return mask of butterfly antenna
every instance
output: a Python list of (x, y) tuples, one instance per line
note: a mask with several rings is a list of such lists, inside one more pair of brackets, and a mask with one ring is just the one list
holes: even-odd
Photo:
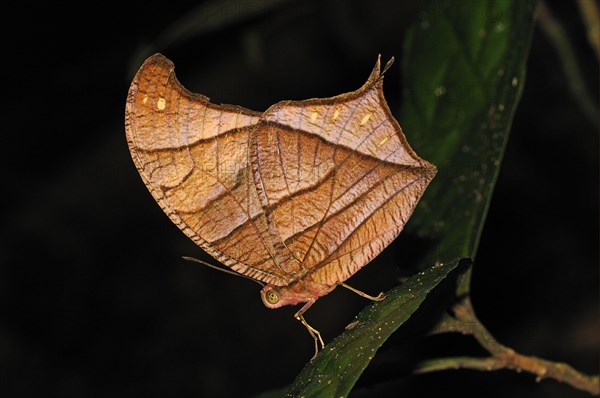
[(259, 281), (233, 271), (217, 266), (196, 258), (186, 256), (182, 256), (183, 259), (191, 262), (195, 262), (204, 265), (222, 272), (241, 277), (251, 280), (257, 283), (263, 287), (265, 286), (265, 284)]

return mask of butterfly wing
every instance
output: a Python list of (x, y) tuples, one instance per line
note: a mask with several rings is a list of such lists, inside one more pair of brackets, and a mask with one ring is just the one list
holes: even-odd
[(288, 277), (277, 262), (276, 251), (269, 237), (267, 220), (257, 194), (248, 160), (250, 138), (261, 114), (234, 106), (218, 106), (210, 103), (208, 98), (188, 91), (176, 80), (173, 63), (159, 53), (149, 58), (139, 70), (130, 87), (126, 107), (126, 134), (131, 155), (143, 181), (163, 210), (180, 229), (203, 249), (222, 263), (243, 274), (258, 280), (282, 286)]
[(129, 92), (126, 111), (126, 130), (130, 151), (144, 182), (161, 207), (177, 226), (207, 252), (227, 266), (247, 276), (279, 286), (290, 284), (310, 273), (313, 280), (331, 286), (346, 279), (380, 253), (400, 232), (435, 172), (435, 167), (420, 158), (412, 151), (384, 99), (378, 61), (368, 81), (357, 91), (330, 98), (280, 102), (261, 114), (240, 107), (210, 104), (209, 98), (188, 92), (176, 79), (173, 64), (160, 54), (147, 60), (137, 73)]
[(302, 278), (308, 273), (316, 283), (332, 286), (347, 279), (381, 252), (401, 231), (435, 172), (434, 166), (418, 157), (408, 144), (400, 127), (392, 115), (384, 99), (378, 62), (368, 80), (358, 91), (330, 98), (301, 101), (284, 101), (269, 108), (263, 115), (260, 127), (263, 134), (257, 135), (257, 142), (251, 158), (255, 171), (259, 197), (267, 213), (271, 230), (276, 230), (283, 245), (297, 262), (296, 278)]

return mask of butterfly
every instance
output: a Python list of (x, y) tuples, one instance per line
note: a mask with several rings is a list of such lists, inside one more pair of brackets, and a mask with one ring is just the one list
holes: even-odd
[(343, 283), (375, 257), (399, 235), (436, 171), (435, 166), (420, 158), (411, 148), (385, 101), (382, 89), (383, 75), (393, 62), (393, 57), (381, 73), (379, 59), (365, 84), (355, 91), (328, 98), (278, 102), (261, 113), (238, 106), (212, 104), (206, 96), (189, 92), (176, 79), (173, 62), (158, 53), (145, 61), (131, 83), (126, 104), (125, 127), (130, 153), (144, 183), (165, 213), (189, 238), (233, 273), (255, 280), (262, 285), (261, 298), (267, 308), (304, 304), (294, 316), (307, 328), (315, 343), (315, 354), (324, 344), (319, 332), (307, 323), (303, 315), (318, 299), (341, 285), (373, 300), (383, 299), (383, 293), (374, 298)]

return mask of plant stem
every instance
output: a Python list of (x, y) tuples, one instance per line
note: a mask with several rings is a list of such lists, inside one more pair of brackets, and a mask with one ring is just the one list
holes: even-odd
[(484, 371), (488, 371), (500, 369), (498, 361), (492, 357), (483, 358), (473, 357), (449, 357), (445, 358), (440, 358), (421, 361), (414, 370), (414, 373), (418, 374), (444, 370), (453, 369), (470, 369)]
[(456, 332), (471, 335), (476, 339), (481, 346), (492, 355), (484, 358), (470, 357), (454, 357), (434, 359), (421, 362), (415, 369), (415, 373), (424, 373), (449, 369), (471, 369), (487, 371), (502, 369), (512, 369), (518, 372), (525, 371), (535, 375), (538, 382), (545, 378), (551, 378), (595, 395), (600, 395), (600, 378), (596, 376), (590, 376), (578, 371), (567, 364), (563, 363), (550, 361), (533, 356), (528, 356), (520, 354), (498, 342), (481, 323), (475, 314), (469, 298), (465, 297), (462, 301), (453, 306), (454, 317), (449, 316), (443, 319), (433, 331), (433, 333)]

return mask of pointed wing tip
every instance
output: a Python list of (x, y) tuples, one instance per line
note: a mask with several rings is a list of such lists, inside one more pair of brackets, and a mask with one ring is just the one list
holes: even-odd
[(384, 67), (383, 72), (382, 70), (381, 75), (383, 75), (390, 69), (393, 64), (395, 60), (395, 58), (393, 55), (388, 61)]
[(366, 85), (368, 85), (376, 81), (380, 76), (381, 54), (379, 54), (376, 61), (375, 65), (367, 81)]
[(376, 62), (374, 67), (365, 85), (365, 87), (370, 85), (382, 79), (384, 75), (387, 71), (391, 67), (395, 60), (396, 59), (392, 56), (385, 65), (381, 72), (381, 54), (378, 54)]

